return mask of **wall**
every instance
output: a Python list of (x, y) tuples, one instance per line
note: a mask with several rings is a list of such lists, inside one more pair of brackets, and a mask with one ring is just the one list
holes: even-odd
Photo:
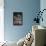
[(4, 41), (4, 0), (0, 0), (0, 42)]
[(0, 7), (1, 9), (4, 5), (4, 0), (0, 0)]
[[(17, 41), (21, 38), (25, 36), (30, 30), (31, 32), (32, 22), (34, 17), (36, 17), (36, 16), (35, 12), (38, 11), (39, 11), (40, 7), (40, 0), (12, 0), (8, 1), (10, 0), (5, 0), (4, 3), (5, 7), (4, 8), (4, 28), (5, 26), (4, 30), (5, 40), (10, 41)], [(19, 11), (23, 12), (23, 25), (21, 26), (14, 26), (13, 23), (13, 12), (15, 11)]]

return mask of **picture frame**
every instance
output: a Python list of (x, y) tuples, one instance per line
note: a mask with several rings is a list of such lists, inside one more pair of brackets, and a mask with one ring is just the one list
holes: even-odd
[(23, 13), (21, 12), (13, 12), (13, 25), (22, 25), (23, 23)]

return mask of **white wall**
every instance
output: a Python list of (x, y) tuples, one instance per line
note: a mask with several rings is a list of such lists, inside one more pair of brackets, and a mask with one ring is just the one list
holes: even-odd
[(0, 0), (0, 7), (1, 9), (4, 5), (4, 0)]
[(0, 8), (0, 41), (4, 41), (4, 9)]
[(4, 0), (0, 0), (0, 42), (4, 41)]

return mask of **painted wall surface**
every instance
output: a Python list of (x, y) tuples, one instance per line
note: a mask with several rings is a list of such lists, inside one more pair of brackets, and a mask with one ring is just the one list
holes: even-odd
[[(32, 22), (34, 18), (35, 17), (36, 17), (35, 11), (36, 12), (39, 8), (40, 10), (40, 1), (38, 0), (5, 0), (4, 3), (5, 1), (4, 6), (5, 4), (4, 11), (4, 25), (5, 29), (4, 27), (5, 40), (10, 41), (17, 41), (21, 38), (22, 38), (30, 31), (31, 31), (32, 26)], [(23, 25), (21, 26), (14, 26), (13, 23), (13, 14), (14, 10), (16, 13), (16, 11), (23, 12)]]
[(0, 42), (4, 41), (4, 8), (2, 7), (0, 7)]
[(4, 0), (0, 0), (0, 8), (4, 7)]
[(0, 42), (4, 41), (4, 0), (0, 0)]

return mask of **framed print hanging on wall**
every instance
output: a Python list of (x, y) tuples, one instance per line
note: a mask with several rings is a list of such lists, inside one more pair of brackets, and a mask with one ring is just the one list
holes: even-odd
[(13, 25), (22, 25), (23, 23), (23, 16), (22, 12), (13, 12)]

